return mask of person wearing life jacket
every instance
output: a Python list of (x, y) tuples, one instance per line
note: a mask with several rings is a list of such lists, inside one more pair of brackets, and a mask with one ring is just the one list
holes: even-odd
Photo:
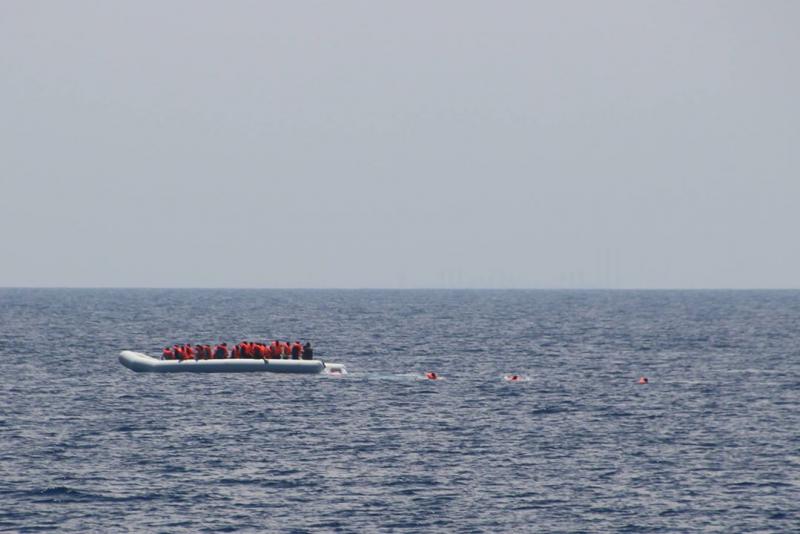
[(213, 359), (226, 359), (228, 356), (227, 348), (225, 343), (215, 345), (213, 353)]
[(280, 359), (281, 358), (281, 354), (280, 341), (276, 339), (270, 344), (270, 348), (272, 356), (272, 358), (276, 359)]
[(302, 345), (298, 342), (300, 341), (295, 341), (291, 346), (290, 353), (291, 351), (291, 357), (294, 361), (295, 360), (299, 359), (302, 349)]
[(173, 348), (173, 355), (175, 360), (179, 360), (179, 361), (183, 359), (184, 352), (183, 347), (179, 346), (180, 345), (175, 345)]
[(256, 344), (255, 344), (253, 352), (254, 352), (254, 358), (257, 359), (266, 359), (266, 352), (262, 344), (258, 343)]
[(310, 342), (306, 342), (306, 343), (303, 347), (302, 355), (303, 359), (308, 360), (312, 360), (313, 358), (313, 349)]
[(639, 384), (641, 385), (650, 383), (647, 377), (642, 376), (642, 377), (639, 378), (638, 383)]
[(281, 355), (282, 359), (289, 359), (291, 354), (291, 350), (290, 346), (288, 342), (281, 344)]
[(432, 372), (432, 371), (425, 374), (426, 378), (432, 380), (436, 380), (438, 379), (438, 375), (434, 372)]
[(170, 347), (165, 347), (162, 352), (162, 360), (170, 360), (174, 359), (174, 355)]
[(181, 359), (183, 361), (194, 359), (196, 359), (195, 354), (191, 346), (187, 344), (183, 348)]

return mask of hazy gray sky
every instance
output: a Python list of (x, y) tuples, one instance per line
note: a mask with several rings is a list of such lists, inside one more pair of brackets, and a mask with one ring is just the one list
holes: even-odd
[(383, 287), (800, 287), (800, 2), (758, 1), (526, 1), (322, 2), (212, 1), (47, 2), (1, 0), (0, 13), (0, 286)]

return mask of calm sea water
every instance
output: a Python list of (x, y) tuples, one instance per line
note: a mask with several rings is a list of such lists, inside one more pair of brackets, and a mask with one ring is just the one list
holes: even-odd
[[(216, 532), (222, 531), (605, 532), (798, 532), (800, 519), (800, 292), (466, 291), (78, 290), (2, 289), (0, 303), (0, 530)], [(324, 360), (347, 364), (347, 376), (199, 375), (138, 375), (117, 363), (121, 348), (158, 354), (161, 346), (178, 342), (224, 342), (274, 338), (311, 340)], [(445, 377), (436, 383), (419, 378), (429, 369)], [(504, 382), (507, 372), (525, 375), (524, 383)], [(641, 374), (651, 378), (648, 386), (635, 384)]]

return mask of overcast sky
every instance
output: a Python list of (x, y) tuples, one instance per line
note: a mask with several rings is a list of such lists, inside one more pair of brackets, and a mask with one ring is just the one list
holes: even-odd
[(350, 2), (184, 1), (48, 2), (1, 0), (0, 19), (0, 286), (290, 287), (763, 288), (800, 286), (800, 1), (753, 1), (490, 1)]

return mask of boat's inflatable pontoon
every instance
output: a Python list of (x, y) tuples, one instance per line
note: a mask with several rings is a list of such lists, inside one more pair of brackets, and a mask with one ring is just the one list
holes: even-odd
[(277, 373), (312, 374), (320, 373), (326, 370), (333, 373), (344, 373), (344, 364), (338, 364), (326, 363), (319, 360), (238, 359), (210, 360), (161, 360), (142, 353), (130, 351), (122, 351), (119, 356), (120, 363), (131, 370), (138, 372), (173, 373), (179, 372), (212, 373), (268, 372)]

